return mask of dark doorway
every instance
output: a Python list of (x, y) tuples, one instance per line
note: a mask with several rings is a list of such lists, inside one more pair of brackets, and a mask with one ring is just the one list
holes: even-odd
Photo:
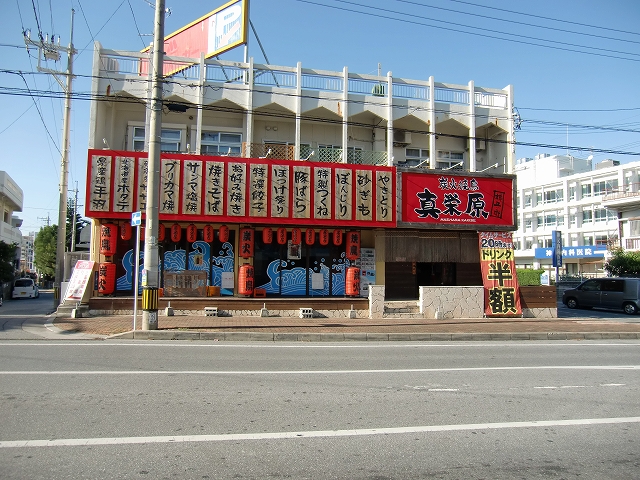
[(416, 265), (417, 286), (456, 286), (456, 264), (448, 262), (427, 263), (419, 262)]

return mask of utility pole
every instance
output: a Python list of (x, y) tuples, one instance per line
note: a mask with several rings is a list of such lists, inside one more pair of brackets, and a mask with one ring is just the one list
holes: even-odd
[(46, 221), (48, 227), (49, 225), (50, 227), (50, 217), (48, 213), (47, 216), (48, 217), (37, 217), (38, 220)]
[(75, 190), (70, 190), (75, 193), (73, 205), (72, 231), (70, 252), (75, 252), (76, 240), (77, 219), (78, 199), (78, 191), (77, 180), (76, 182), (76, 186)]
[(149, 72), (152, 76), (151, 87), (151, 110), (148, 128), (149, 133), (147, 194), (145, 234), (144, 261), (142, 279), (142, 330), (156, 330), (158, 326), (158, 296), (159, 282), (158, 239), (160, 166), (161, 140), (162, 108), (162, 95), (164, 39), (165, 0), (156, 0), (155, 11), (154, 34), (152, 63), (149, 67)]
[[(69, 46), (65, 47), (55, 44), (53, 36), (50, 43), (46, 43), (39, 31), (39, 42), (33, 41), (25, 31), (24, 39), (27, 46), (31, 45), (38, 48), (38, 71), (52, 74), (65, 92), (65, 101), (63, 127), (61, 166), (59, 192), (59, 216), (57, 230), (56, 264), (54, 286), (54, 308), (57, 308), (60, 302), (61, 284), (64, 280), (64, 258), (66, 238), (66, 229), (69, 159), (69, 138), (73, 71), (73, 57), (77, 52), (73, 46), (73, 28), (75, 11), (71, 9), (71, 28)], [(41, 67), (42, 59), (58, 61), (60, 57), (60, 50), (67, 53), (67, 70), (63, 72)], [(62, 81), (60, 77), (66, 77), (66, 82)]]

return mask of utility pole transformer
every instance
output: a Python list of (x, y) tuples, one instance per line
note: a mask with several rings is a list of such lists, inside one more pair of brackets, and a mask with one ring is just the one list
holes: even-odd
[[(75, 11), (71, 9), (71, 28), (69, 46), (64, 47), (54, 43), (54, 39), (49, 43), (44, 40), (39, 31), (39, 42), (34, 42), (26, 32), (24, 38), (27, 48), (31, 45), (38, 48), (38, 71), (52, 74), (65, 93), (61, 164), (59, 192), (59, 215), (57, 233), (56, 264), (54, 286), (54, 309), (59, 306), (61, 298), (61, 284), (64, 280), (64, 260), (66, 237), (67, 206), (70, 138), (69, 139), (73, 71), (73, 58), (77, 52), (73, 46), (73, 28)], [(67, 53), (67, 70), (63, 72), (41, 67), (41, 59), (59, 61), (61, 51)], [(66, 82), (62, 81), (60, 77), (66, 77)]]
[(152, 76), (151, 87), (151, 109), (148, 128), (149, 133), (147, 195), (145, 233), (144, 262), (142, 280), (142, 330), (154, 330), (158, 328), (159, 256), (158, 242), (160, 165), (161, 143), (163, 62), (164, 50), (164, 36), (165, 0), (156, 0), (152, 63), (149, 67), (149, 71)]

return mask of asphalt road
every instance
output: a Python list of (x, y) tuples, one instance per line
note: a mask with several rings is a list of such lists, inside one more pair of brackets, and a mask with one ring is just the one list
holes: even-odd
[(50, 292), (41, 292), (39, 297), (34, 299), (21, 299), (17, 300), (5, 299), (1, 308), (0, 306), (0, 340), (5, 339), (37, 339), (42, 338), (43, 325), (48, 315), (54, 310), (53, 305), (53, 294)]
[(476, 479), (551, 478), (635, 478), (640, 467), (640, 341), (424, 343), (252, 344), (190, 342), (0, 341), (0, 407), (4, 418), (0, 424), (0, 478), (119, 478), (238, 478), (242, 479), (295, 478), (405, 479), (410, 478)]

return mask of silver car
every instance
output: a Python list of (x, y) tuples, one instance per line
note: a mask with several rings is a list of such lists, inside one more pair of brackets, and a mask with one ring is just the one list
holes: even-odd
[(563, 304), (570, 308), (588, 308), (597, 307), (622, 310), (626, 313), (632, 315), (637, 313), (640, 305), (640, 279), (636, 278), (608, 277), (586, 280), (574, 289), (566, 290), (563, 294)]

